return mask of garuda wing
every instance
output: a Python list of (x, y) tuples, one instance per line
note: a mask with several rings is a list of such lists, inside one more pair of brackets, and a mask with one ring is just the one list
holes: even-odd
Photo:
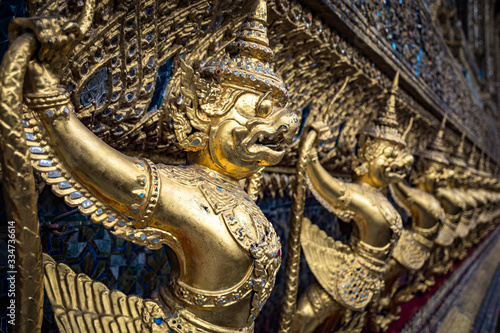
[(308, 218), (304, 218), (302, 227), (301, 238), (301, 243), (303, 251), (309, 267), (318, 281), (325, 290), (330, 291), (332, 283), (332, 278), (337, 272), (337, 266), (343, 263), (347, 258), (352, 256), (352, 250), (341, 242), (337, 241), (330, 237), (316, 225), (311, 223)]
[(375, 292), (381, 288), (380, 274), (375, 274), (362, 262), (361, 258), (352, 251), (350, 247), (327, 236), (325, 232), (305, 218), (303, 222), (301, 237), (301, 242), (304, 253), (309, 266), (314, 275), (320, 284), (333, 299), (348, 309), (356, 311), (362, 311), (369, 303)]
[(163, 313), (158, 305), (152, 301), (143, 299), (137, 296), (128, 296), (117, 290), (110, 291), (104, 284), (92, 280), (84, 274), (76, 274), (66, 265), (56, 263), (49, 255), (43, 254), (43, 263), (45, 270), (44, 284), (47, 295), (49, 297), (57, 324), (61, 332), (96, 332), (113, 332), (128, 333), (151, 332), (155, 315)]

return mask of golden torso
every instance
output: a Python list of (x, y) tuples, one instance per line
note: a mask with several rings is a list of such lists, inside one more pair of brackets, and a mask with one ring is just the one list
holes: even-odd
[[(162, 186), (158, 207), (149, 227), (167, 230), (177, 238), (182, 253), (178, 253), (170, 285), (171, 293), (183, 303), (189, 307), (189, 311), (202, 319), (210, 319), (213, 324), (229, 327), (243, 327), (257, 315), (261, 307), (251, 303), (262, 304), (268, 298), (281, 260), (280, 256), (281, 252), (279, 240), (272, 226), (246, 192), (242, 190), (237, 182), (202, 166), (174, 166), (158, 165)], [(187, 252), (190, 256), (182, 256)]]
[(402, 226), (400, 215), (383, 194), (376, 188), (365, 183), (358, 183), (346, 184), (352, 193), (352, 205), (348, 208), (354, 212), (353, 220), (364, 226), (364, 228), (358, 228), (359, 239), (368, 244), (375, 247), (382, 247), (390, 243), (395, 234), (399, 236), (399, 230)]

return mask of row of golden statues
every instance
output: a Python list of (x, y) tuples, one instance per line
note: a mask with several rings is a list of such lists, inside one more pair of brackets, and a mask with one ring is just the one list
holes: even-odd
[[(297, 133), (300, 118), (287, 107), (288, 93), (283, 81), (272, 69), (273, 54), (267, 36), (267, 1), (257, 0), (233, 43), (229, 44), (222, 56), (206, 61), (197, 71), (181, 60), (183, 99), (173, 116), (177, 144), (187, 153), (187, 165), (163, 165), (144, 158), (127, 157), (101, 141), (79, 121), (60, 78), (69, 53), (88, 30), (95, 10), (95, 1), (87, 1), (78, 22), (52, 18), (15, 19), (10, 28), (11, 45), (2, 63), (1, 76), (2, 171), (9, 218), (16, 221), (18, 267), (17, 330), (29, 332), (41, 331), (43, 284), (61, 332), (253, 332), (255, 320), (271, 293), (281, 261), (281, 241), (253, 198), (264, 167), (278, 165)], [(320, 114), (301, 133), (288, 248), (286, 285), (280, 322), (280, 332), (311, 332), (324, 323), (345, 332), (359, 332), (363, 327), (382, 332), (399, 317), (400, 305), (432, 286), (434, 277), (449, 272), (454, 262), (465, 257), (469, 248), (480, 241), (493, 226), (499, 213), (500, 185), (483, 158), (477, 167), (473, 159), (466, 161), (463, 139), (451, 155), (443, 140), (446, 116), (434, 142), (415, 159), (406, 148), (405, 138), (411, 128), (400, 134), (396, 117), (396, 97), (398, 73), (388, 94), (385, 107), (360, 135), (350, 183), (332, 176), (320, 163), (316, 149), (327, 129)], [(169, 284), (161, 286), (149, 300), (113, 291), (41, 253), (32, 167), (68, 203), (121, 238), (154, 250), (166, 245), (172, 267)], [(342, 220), (354, 224), (349, 242), (335, 241), (304, 215), (304, 203), (307, 189), (327, 209)], [(297, 300), (298, 271), (301, 248), (316, 279)], [(385, 193), (388, 188), (394, 201), (411, 216), (410, 226), (404, 229), (401, 217)], [(251, 177), (250, 185), (246, 191), (239, 180)], [(400, 278), (406, 273), (406, 285), (400, 286)]]

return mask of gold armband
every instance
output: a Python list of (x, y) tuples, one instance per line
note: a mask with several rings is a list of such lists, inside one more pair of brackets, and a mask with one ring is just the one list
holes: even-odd
[(68, 105), (70, 101), (68, 92), (62, 87), (57, 87), (52, 90), (42, 93), (25, 94), (24, 96), (25, 104), (31, 109), (45, 109), (54, 108), (58, 106), (63, 106)]
[(70, 102), (69, 95), (64, 88), (55, 88), (52, 90), (44, 93), (36, 94), (25, 94), (24, 98), (26, 106), (30, 109), (36, 111), (39, 117), (46, 120), (58, 118), (61, 116), (68, 117), (70, 112)]
[(148, 159), (143, 159), (146, 161), (149, 168), (150, 178), (149, 190), (147, 196), (147, 202), (142, 215), (142, 218), (136, 226), (142, 228), (147, 227), (152, 217), (158, 202), (160, 187), (160, 179), (156, 165)]

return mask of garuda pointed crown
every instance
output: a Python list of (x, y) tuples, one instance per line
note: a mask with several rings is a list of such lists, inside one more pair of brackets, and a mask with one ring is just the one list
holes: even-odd
[(443, 140), (444, 134), (445, 124), (446, 126), (447, 115), (445, 114), (442, 121), (439, 129), (435, 139), (424, 152), (418, 154), (423, 158), (441, 163), (445, 165), (449, 165), (449, 161), (447, 157), (448, 154)]
[(273, 67), (270, 63), (274, 57), (274, 53), (269, 46), (269, 41), (267, 35), (267, 5), (266, 0), (257, 0), (253, 6), (252, 10), (248, 15), (247, 21), (243, 25), (238, 33), (235, 41), (229, 44), (226, 48), (226, 52), (221, 56), (211, 60), (204, 66), (200, 70), (202, 76), (215, 78), (218, 83), (229, 85), (252, 88), (261, 92), (270, 92), (273, 99), (283, 104), (287, 102), (288, 98), (288, 93), (282, 78), (275, 73)]
[(476, 145), (474, 144), (471, 150), (467, 164), (470, 170), (476, 171), (476, 162), (475, 158), (476, 150)]
[(228, 45), (221, 55), (210, 60), (196, 72), (189, 66), (181, 60), (182, 73), (181, 78), (181, 93), (192, 101), (192, 106), (186, 105), (185, 111), (175, 112), (173, 116), (175, 123), (174, 127), (176, 137), (181, 148), (186, 151), (198, 151), (207, 146), (210, 118), (224, 115), (239, 96), (238, 92), (247, 91), (263, 93), (270, 99), (279, 106), (284, 106), (288, 101), (288, 94), (283, 81), (274, 71), (271, 63), (275, 53), (270, 49), (267, 34), (267, 5), (266, 0), (258, 0), (254, 3), (245, 23), (237, 34), (236, 40)]
[(398, 89), (399, 79), (399, 72), (397, 72), (394, 78), (392, 88), (385, 109), (382, 110), (374, 121), (374, 122), (365, 132), (366, 135), (371, 137), (385, 140), (393, 142), (405, 147), (406, 143), (404, 139), (398, 130), (398, 123), (395, 110), (396, 106), (396, 94)]
[(450, 156), (450, 161), (453, 165), (458, 166), (463, 168), (467, 168), (467, 164), (465, 158), (464, 148), (465, 136), (465, 130), (462, 134), (461, 140), (457, 149), (454, 153), (454, 154)]
[(488, 177), (491, 176), (490, 172), (487, 170), (486, 165), (486, 159), (484, 151), (481, 152), (479, 163), (478, 166), (478, 171), (480, 175), (484, 177)]

